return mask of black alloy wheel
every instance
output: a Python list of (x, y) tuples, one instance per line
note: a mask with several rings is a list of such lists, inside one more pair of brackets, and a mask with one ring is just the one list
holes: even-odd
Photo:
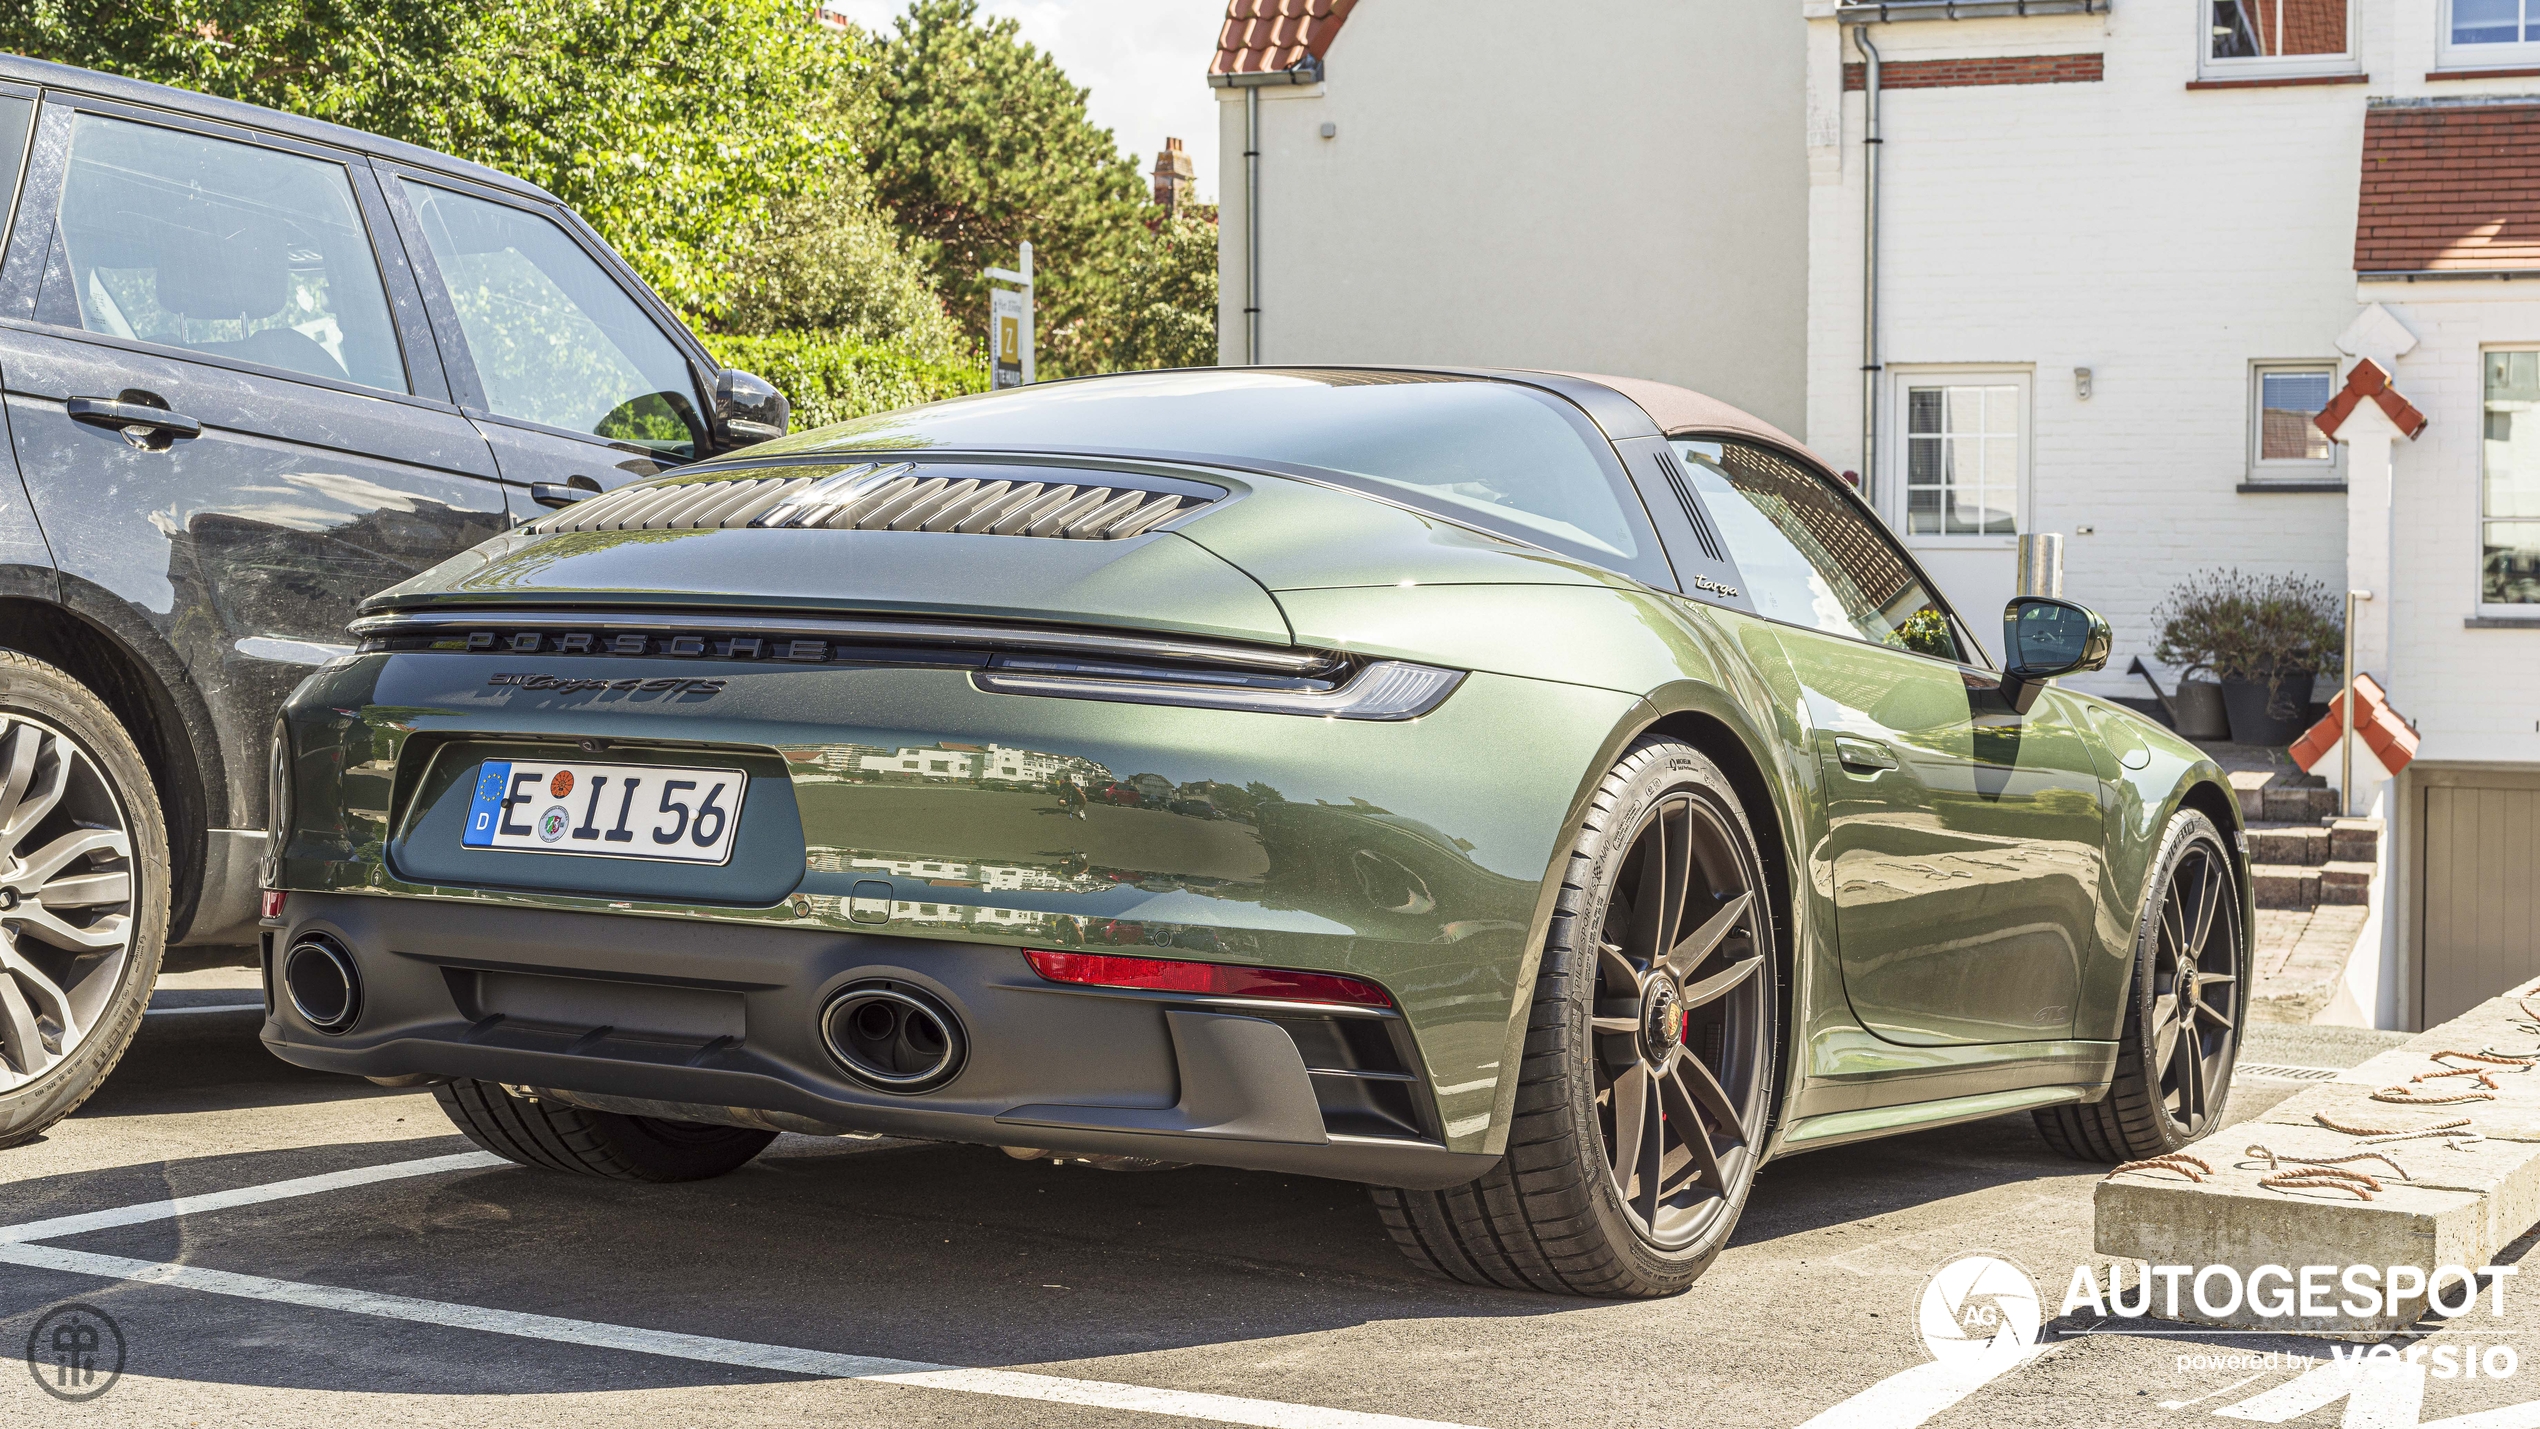
[(1607, 1177), (1637, 1231), (1655, 1245), (1673, 1249), (1695, 1241), (1751, 1175), (1762, 1120), (1759, 1092), (1770, 1073), (1755, 1062), (1769, 1014), (1755, 924), (1760, 915), (1754, 884), (1737, 853), (1738, 832), (1712, 804), (1678, 793), (1647, 813), (1623, 868), (1597, 951), (1594, 1071)]
[(1397, 1245), (1422, 1266), (1469, 1283), (1621, 1298), (1671, 1294), (1692, 1285), (1728, 1241), (1754, 1182), (1771, 1117), (1780, 1006), (1771, 900), (1748, 815), (1720, 768), (1693, 747), (1655, 735), (1634, 743), (1598, 788), (1568, 864), (1540, 969), (1503, 1159), (1475, 1182), (1441, 1191), (1373, 1190), (1379, 1210)]
[(2038, 1109), (2034, 1120), (2052, 1148), (2080, 1160), (2111, 1163), (2176, 1152), (2220, 1125), (2247, 1007), (2248, 933), (2242, 870), (2209, 817), (2191, 808), (2172, 816), (2137, 927), (2135, 974), (2114, 1075), (2105, 1095), (2095, 1102)]

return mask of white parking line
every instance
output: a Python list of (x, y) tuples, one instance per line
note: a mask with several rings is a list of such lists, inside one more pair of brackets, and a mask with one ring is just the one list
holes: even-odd
[(677, 1333), (374, 1293), (33, 1244), (37, 1240), (441, 1172), (509, 1164), (484, 1153), (464, 1153), (0, 1227), (0, 1263), (425, 1324), (778, 1372), (904, 1385), (1278, 1429), (1470, 1429), (1437, 1421), (1005, 1370), (981, 1369), (861, 1356)]
[(1897, 1373), (1808, 1420), (1799, 1429), (1913, 1429), (2008, 1372), (2056, 1350), (2058, 1343), (2027, 1347), (2015, 1353), (1990, 1354), (1959, 1360), (1927, 1362)]

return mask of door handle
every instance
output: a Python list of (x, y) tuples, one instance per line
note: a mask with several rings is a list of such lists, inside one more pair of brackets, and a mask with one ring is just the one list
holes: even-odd
[(559, 509), (600, 494), (600, 488), (596, 480), (586, 475), (569, 476), (565, 483), (532, 483), (530, 487), (531, 500), (540, 506)]
[(1839, 762), (1848, 769), (1873, 772), (1893, 770), (1899, 767), (1897, 759), (1883, 747), (1873, 741), (1847, 736), (1838, 736), (1835, 741)]
[(161, 406), (117, 399), (72, 396), (65, 404), (67, 413), (74, 421), (120, 430), (129, 437), (144, 434), (160, 434), (172, 437), (198, 437), (202, 430), (201, 422)]

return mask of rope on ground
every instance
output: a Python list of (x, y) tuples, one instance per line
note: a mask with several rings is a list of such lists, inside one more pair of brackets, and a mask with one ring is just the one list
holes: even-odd
[(2314, 1119), (2321, 1127), (2366, 1139), (2360, 1144), (2373, 1145), (2424, 1138), (2440, 1138), (2446, 1141), (2448, 1150), (2461, 1150), (2486, 1138), (2470, 1129), (2472, 1118), (2464, 1116), (2414, 1129), (2345, 1125), (2324, 1112), (2314, 1112)]
[(2333, 1190), (2350, 1192), (2360, 1201), (2370, 1202), (2383, 1187), (2377, 1180), (2365, 1173), (2321, 1166), (2279, 1172), (2259, 1178), (2258, 1186), (2283, 1192), (2299, 1190)]
[(2331, 1167), (2354, 1161), (2377, 1160), (2388, 1166), (2400, 1180), (2414, 1179), (2395, 1158), (2380, 1152), (2360, 1152), (2344, 1156), (2328, 1157), (2307, 1157), (2277, 1154), (2261, 1144), (2252, 1144), (2243, 1151), (2246, 1157), (2263, 1160), (2270, 1171), (2279, 1170), (2279, 1162), (2308, 1166)]
[[(2510, 1068), (2517, 1071), (2528, 1071), (2536, 1065), (2540, 1065), (2540, 1055), (2508, 1054), (2490, 1048), (2479, 1051), (2445, 1050), (2430, 1054), (2430, 1059), (2440, 1064), (2448, 1057)], [(2439, 1076), (2468, 1074), (2477, 1068), (2457, 1068), (2438, 1073), (2421, 1074), (2415, 1079), (2420, 1081)]]
[(2214, 1176), (2213, 1166), (2194, 1155), (2175, 1152), (2117, 1165), (2102, 1179), (2111, 1179), (2120, 1174), (2137, 1171), (2170, 1171), (2185, 1177), (2188, 1181), (2199, 1183)]

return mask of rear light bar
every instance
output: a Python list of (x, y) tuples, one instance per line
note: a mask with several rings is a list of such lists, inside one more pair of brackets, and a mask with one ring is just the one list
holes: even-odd
[(1372, 982), (1335, 974), (1223, 964), (1027, 949), (1025, 959), (1039, 976), (1052, 981), (1074, 984), (1299, 1002), (1355, 1005), (1390, 1008), (1394, 1005), (1388, 993)]

